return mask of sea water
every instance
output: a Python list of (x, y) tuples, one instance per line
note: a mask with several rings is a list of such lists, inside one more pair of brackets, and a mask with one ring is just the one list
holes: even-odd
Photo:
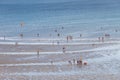
[[(101, 36), (106, 33), (110, 33), (112, 35), (119, 37), (119, 34), (120, 32), (116, 33), (115, 32), (116, 28), (119, 32), (120, 30), (120, 1), (118, 0), (76, 0), (70, 1), (72, 0), (67, 0), (66, 2), (62, 1), (61, 2), (59, 1), (43, 3), (26, 3), (13, 3), (15, 2), (8, 3), (4, 3), (0, 2), (0, 37), (4, 36), (13, 37), (18, 37), (20, 33), (24, 34), (25, 37), (36, 37), (37, 34), (39, 34), (39, 37), (51, 37), (49, 36), (57, 37), (58, 32), (59, 33), (61, 34), (60, 36), (72, 35), (73, 36), (79, 37), (80, 34), (83, 34), (85, 38), (86, 37), (96, 37)], [(21, 26), (21, 23), (23, 23), (23, 26)], [(64, 27), (64, 29), (61, 28)], [(57, 32), (54, 31), (57, 30)], [(101, 29), (102, 27), (102, 31)]]

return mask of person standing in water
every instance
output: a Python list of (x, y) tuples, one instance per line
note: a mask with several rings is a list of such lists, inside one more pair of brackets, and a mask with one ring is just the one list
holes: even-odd
[(104, 37), (102, 37), (102, 42), (104, 42)]

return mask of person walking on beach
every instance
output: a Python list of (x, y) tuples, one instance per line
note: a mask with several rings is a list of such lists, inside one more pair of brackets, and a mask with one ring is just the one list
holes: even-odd
[(57, 41), (57, 45), (61, 44), (59, 43), (61, 42)]
[(67, 52), (66, 51), (66, 49), (64, 45), (63, 47), (63, 53)]
[(102, 37), (102, 42), (104, 42), (104, 37)]
[(75, 64), (75, 59), (73, 59), (73, 64)]
[(53, 65), (53, 61), (49, 61), (51, 62), (51, 65)]
[(15, 42), (15, 46), (18, 46), (18, 42)]
[(39, 53), (40, 51), (38, 49), (37, 54), (38, 59), (39, 57)]

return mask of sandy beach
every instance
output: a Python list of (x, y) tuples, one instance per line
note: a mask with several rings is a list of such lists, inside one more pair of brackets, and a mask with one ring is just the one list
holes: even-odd
[[(103, 42), (101, 42), (96, 39), (74, 39), (70, 42), (67, 43), (64, 39), (62, 40), (58, 40), (61, 42), (58, 44), (54, 41), (56, 40), (41, 40), (35, 39), (27, 42), (27, 40), (19, 41), (16, 46), (16, 42), (13, 40), (7, 40), (3, 42), (2, 40), (0, 43), (0, 80), (49, 80), (98, 80), (107, 80), (105, 79), (112, 80), (119, 80), (120, 68), (119, 60), (120, 54), (120, 49), (119, 51), (120, 45), (120, 40), (118, 39), (110, 39), (106, 40)], [(87, 62), (87, 65), (77, 65), (77, 60), (78, 60), (82, 57), (83, 62)], [(66, 49), (65, 54), (62, 49), (64, 45)], [(75, 62), (73, 62), (73, 59), (75, 59)], [(37, 52), (39, 49), (39, 55), (38, 52)]]

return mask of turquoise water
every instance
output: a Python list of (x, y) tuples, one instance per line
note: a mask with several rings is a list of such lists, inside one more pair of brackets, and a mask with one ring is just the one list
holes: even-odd
[[(46, 37), (50, 35), (51, 34), (56, 35), (54, 32), (55, 28), (56, 29), (60, 30), (58, 32), (62, 34), (63, 35), (72, 34), (70, 35), (75, 35), (80, 33), (84, 33), (88, 32), (88, 35), (90, 32), (97, 31), (102, 27), (105, 29), (103, 30), (116, 29), (120, 29), (120, 1), (118, 0), (91, 0), (76, 0), (72, 1), (67, 0), (66, 2), (62, 1), (56, 2), (58, 1), (52, 2), (47, 2), (47, 0), (45, 1), (48, 3), (35, 3), (31, 1), (32, 2), (28, 4), (26, 1), (23, 5), (22, 1), (21, 3), (5, 3), (5, 1), (2, 1), (4, 2), (0, 4), (0, 36), (6, 36), (15, 37), (22, 33), (27, 37), (31, 37), (36, 36), (37, 33), (39, 33), (41, 37)], [(20, 27), (20, 23), (23, 22), (25, 23), (23, 27)], [(61, 30), (61, 27), (64, 27), (64, 30)]]

